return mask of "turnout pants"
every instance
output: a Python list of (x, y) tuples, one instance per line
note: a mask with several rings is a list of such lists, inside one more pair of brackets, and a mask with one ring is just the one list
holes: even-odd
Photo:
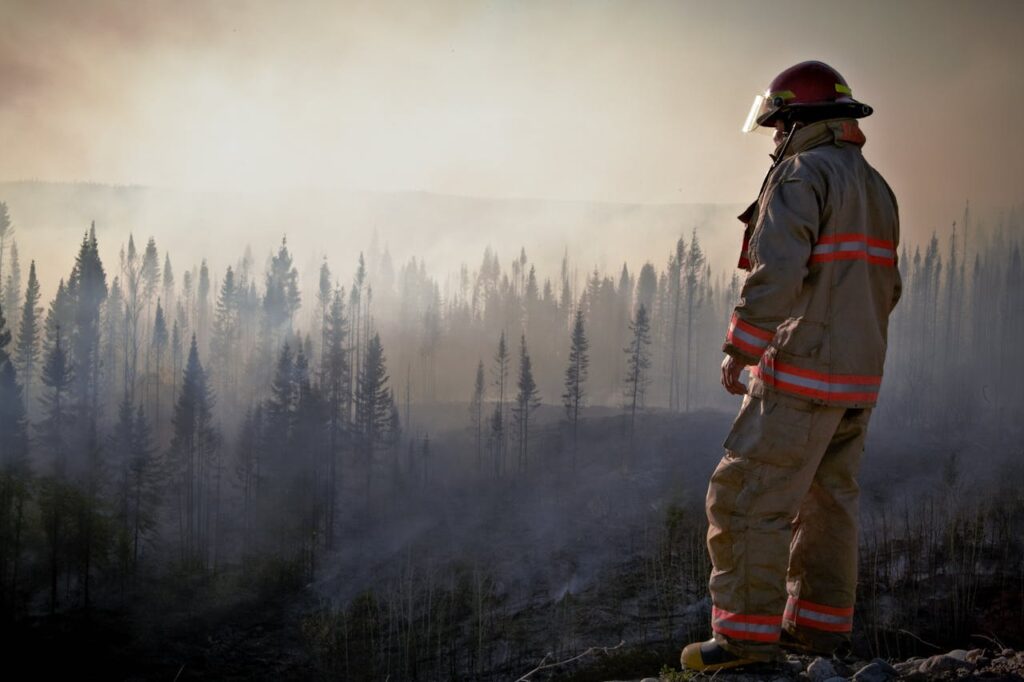
[(776, 658), (782, 628), (809, 646), (829, 650), (850, 638), (857, 576), (858, 488), (856, 478), (871, 410), (821, 406), (769, 393), (763, 397), (746, 396), (724, 445), (726, 452), (712, 476), (707, 495), (708, 545), (713, 567), (709, 583), (712, 600), (712, 628), (716, 641), (735, 654), (760, 659)]

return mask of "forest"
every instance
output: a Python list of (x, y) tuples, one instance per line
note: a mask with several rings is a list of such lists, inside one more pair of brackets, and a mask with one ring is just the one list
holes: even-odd
[[(305, 289), (285, 234), (277, 244), (240, 245), (231, 266), (215, 273), (205, 261), (181, 263), (152, 238), (100, 245), (94, 224), (77, 227), (78, 254), (63, 272), (42, 272), (18, 244), (19, 216), (0, 203), (0, 611), (8, 641), (25, 642), (25, 652), (81, 647), (82, 622), (121, 639), (105, 648), (108, 668), (144, 676), (235, 674), (249, 666), (274, 667), (282, 676), (354, 679), (516, 679), (546, 657), (569, 659), (592, 647), (623, 647), (603, 658), (601, 673), (677, 660), (679, 646), (710, 631), (703, 494), (737, 403), (718, 386), (722, 341), (742, 280), (733, 263), (710, 263), (696, 226), (663, 247), (663, 259), (602, 271), (564, 255), (558, 272), (538, 272), (525, 243), (516, 255), (486, 248), (478, 265), (461, 264), (458, 277), (440, 280), (416, 256), (397, 264), (375, 234), (365, 249), (324, 256), (313, 289)], [(1024, 333), (1022, 214), (1010, 210), (994, 223), (975, 220), (968, 205), (951, 227), (898, 250), (904, 292), (891, 320), (886, 371), (864, 467), (861, 578), (855, 625), (858, 648), (873, 655), (901, 655), (982, 637), (1024, 647), (1024, 388), (1013, 350)], [(557, 671), (574, 679), (600, 679), (584, 662)], [(118, 250), (116, 261), (102, 260), (100, 248)]]

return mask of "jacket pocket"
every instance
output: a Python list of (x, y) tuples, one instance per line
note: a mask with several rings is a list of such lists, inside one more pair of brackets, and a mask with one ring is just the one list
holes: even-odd
[(816, 358), (821, 356), (826, 334), (826, 327), (824, 323), (811, 321), (801, 318), (797, 318), (781, 326), (774, 342), (779, 350), (790, 356), (806, 358)]
[(807, 409), (775, 400), (767, 396), (763, 398), (748, 396), (735, 420), (722, 446), (735, 456), (779, 466), (795, 466), (804, 461), (815, 414), (813, 407), (808, 404)]

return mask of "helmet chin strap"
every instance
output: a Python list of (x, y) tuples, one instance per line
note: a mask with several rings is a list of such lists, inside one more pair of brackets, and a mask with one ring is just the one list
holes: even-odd
[(784, 157), (793, 137), (797, 130), (804, 126), (800, 121), (793, 121), (787, 134), (784, 140), (773, 157), (773, 162), (763, 179), (761, 187), (759, 191), (757, 199), (759, 202), (769, 179), (772, 173)]

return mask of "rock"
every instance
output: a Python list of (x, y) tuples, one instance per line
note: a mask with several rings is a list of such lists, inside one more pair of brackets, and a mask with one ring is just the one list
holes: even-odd
[(922, 659), (911, 659), (906, 661), (900, 662), (894, 665), (895, 670), (901, 675), (908, 675), (917, 671), (920, 665)]
[(840, 676), (835, 676), (822, 681), (825, 682), (847, 682), (847, 678)]
[(876, 658), (857, 672), (852, 679), (861, 682), (883, 682), (898, 677), (900, 674), (895, 668), (882, 659)]
[(917, 670), (923, 674), (934, 674), (962, 669), (973, 671), (975, 667), (973, 663), (947, 655), (940, 654), (931, 657), (922, 662)]
[(947, 653), (946, 656), (962, 661), (967, 661), (968, 651), (961, 649), (956, 649)]
[(792, 676), (799, 676), (805, 672), (805, 662), (796, 656), (789, 656), (782, 664)]
[(1017, 653), (1012, 649), (1007, 649), (1009, 648), (1002, 650), (1001, 655), (1003, 657), (1009, 658), (1013, 657)]
[(807, 674), (812, 682), (824, 682), (825, 680), (838, 676), (835, 668), (829, 660), (819, 657), (814, 660), (807, 668)]
[(981, 648), (968, 651), (966, 655), (966, 660), (972, 662), (976, 663), (978, 659), (985, 657), (986, 650)]

